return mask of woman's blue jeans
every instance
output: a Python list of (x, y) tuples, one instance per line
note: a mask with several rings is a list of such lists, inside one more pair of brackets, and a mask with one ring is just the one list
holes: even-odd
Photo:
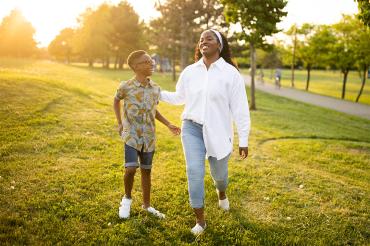
[[(205, 165), (206, 150), (203, 138), (202, 125), (189, 120), (184, 120), (182, 127), (182, 141), (186, 162), (186, 167), (188, 182), (188, 186), (191, 208), (203, 208), (205, 195), (204, 187)], [(230, 154), (219, 161), (214, 157), (210, 157), (208, 158), (210, 166), (211, 175), (218, 191), (226, 191), (228, 183), (228, 162)]]

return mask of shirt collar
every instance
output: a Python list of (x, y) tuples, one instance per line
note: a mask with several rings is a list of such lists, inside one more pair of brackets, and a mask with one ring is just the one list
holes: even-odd
[[(134, 78), (132, 78), (134, 85), (138, 87), (144, 87), (141, 83)], [(153, 82), (149, 77), (149, 83), (146, 85), (152, 87), (153, 86)]]
[[(225, 61), (221, 56), (218, 60), (211, 64), (212, 65), (219, 69), (222, 69), (225, 63)], [(195, 62), (196, 66), (205, 66), (204, 61), (203, 63), (203, 58), (199, 59), (196, 63)]]

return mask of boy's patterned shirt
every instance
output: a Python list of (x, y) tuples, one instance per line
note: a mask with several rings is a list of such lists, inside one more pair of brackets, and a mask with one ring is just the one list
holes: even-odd
[(160, 87), (151, 80), (149, 82), (145, 87), (135, 79), (130, 79), (130, 80), (121, 82), (120, 86), (118, 88), (115, 96), (116, 98), (124, 101), (123, 110), (123, 131), (121, 137), (126, 144), (140, 151), (151, 152), (155, 150), (155, 121), (156, 107), (159, 102)]

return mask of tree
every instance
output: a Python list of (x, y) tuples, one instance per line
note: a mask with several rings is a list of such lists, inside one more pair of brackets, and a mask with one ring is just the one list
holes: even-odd
[(295, 69), (296, 57), (297, 39), (297, 25), (295, 24), (294, 23), (286, 33), (287, 35), (291, 36), (292, 46), (292, 54), (291, 71), (291, 87), (294, 87), (295, 73), (294, 75)]
[(303, 64), (307, 71), (306, 84), (306, 89), (307, 91), (309, 87), (310, 77), (310, 72), (314, 63), (316, 60), (316, 54), (313, 48), (314, 47), (310, 45), (310, 39), (313, 34), (314, 30), (314, 26), (306, 23), (305, 22), (300, 29), (300, 31), (303, 35), (305, 40), (298, 42), (297, 47), (298, 55), (301, 60), (302, 60)]
[(10, 15), (5, 17), (4, 18), (0, 25), (0, 55), (3, 56), (28, 57), (35, 54), (37, 50), (36, 43), (33, 37), (35, 30), (31, 24), (31, 23), (27, 21), (20, 11), (15, 9), (11, 11)]
[(181, 45), (180, 38), (181, 40), (180, 31), (180, 21), (177, 17), (177, 12), (174, 4), (167, 3), (166, 5), (157, 5), (157, 9), (161, 12), (162, 16), (150, 22), (150, 34), (152, 43), (158, 53), (163, 57), (168, 57), (171, 59), (172, 69), (172, 80), (175, 81), (176, 79), (176, 71), (175, 67), (178, 60), (178, 54), (180, 53)]
[(343, 16), (342, 20), (338, 23), (333, 25), (335, 33), (336, 40), (334, 43), (333, 47), (332, 60), (332, 64), (340, 69), (343, 75), (343, 80), (341, 98), (344, 99), (345, 97), (347, 78), (349, 72), (356, 62), (354, 46), (351, 44), (353, 41), (353, 35), (355, 35), (356, 30), (355, 19), (350, 16)]
[(277, 32), (276, 23), (280, 22), (281, 18), (287, 14), (283, 9), (288, 1), (282, 0), (224, 0), (220, 1), (224, 4), (224, 12), (226, 16), (226, 20), (231, 23), (239, 23), (243, 31), (238, 35), (240, 39), (244, 40), (248, 43), (250, 48), (251, 70), (251, 100), (250, 107), (253, 111), (256, 109), (255, 96), (255, 88), (256, 52), (256, 48), (264, 43), (265, 37)]
[(110, 22), (110, 9), (111, 7), (107, 4), (101, 4), (96, 11), (89, 8), (81, 15), (79, 19), (80, 27), (76, 30), (76, 34), (73, 40), (73, 50), (80, 55), (88, 60), (89, 66), (92, 67), (95, 59), (99, 58), (105, 61), (110, 54), (110, 36), (113, 32), (113, 28)]
[(211, 27), (223, 31), (227, 31), (224, 19), (222, 15), (223, 7), (218, 0), (168, 0), (163, 4), (159, 1), (157, 1), (157, 10), (161, 13), (161, 17), (151, 21), (150, 26), (151, 43), (157, 53), (161, 56), (169, 57), (171, 59), (173, 75), (173, 80), (176, 80), (176, 74), (175, 67), (178, 63), (182, 69), (186, 67), (192, 59), (195, 46), (202, 31)]
[(53, 56), (58, 60), (64, 60), (68, 65), (70, 62), (72, 51), (72, 41), (75, 34), (75, 30), (71, 28), (66, 28), (60, 31), (60, 32), (49, 45), (48, 48), (49, 53)]
[(225, 25), (224, 19), (222, 14), (224, 9), (222, 4), (221, 4), (219, 0), (200, 0), (201, 4), (199, 12), (200, 17), (199, 18), (199, 23), (202, 29), (208, 29), (211, 27), (221, 27)]
[(122, 69), (125, 61), (128, 55), (134, 50), (147, 48), (144, 36), (144, 28), (143, 23), (140, 23), (138, 14), (134, 10), (132, 6), (128, 2), (124, 1), (113, 7), (111, 9), (110, 23), (114, 27), (110, 36), (111, 49), (115, 57), (115, 63), (114, 67)]
[(307, 74), (306, 85), (305, 89), (308, 91), (309, 90), (310, 76), (310, 72), (314, 65), (319, 66), (327, 66), (330, 62), (330, 55), (332, 52), (332, 48), (335, 38), (332, 31), (330, 26), (325, 25), (315, 26), (305, 23), (307, 24), (303, 24), (299, 31), (301, 33), (304, 35), (304, 40), (297, 43), (298, 55), (307, 70)]
[(358, 2), (358, 6), (359, 12), (358, 18), (367, 26), (370, 27), (370, 1), (368, 0), (354, 0)]
[(353, 40), (352, 44), (354, 48), (353, 49), (355, 54), (356, 64), (360, 72), (362, 81), (361, 83), (361, 87), (358, 95), (356, 99), (356, 102), (358, 102), (363, 91), (367, 78), (367, 73), (370, 68), (370, 28), (366, 26), (365, 26), (361, 23), (357, 22), (356, 24), (357, 28), (356, 28), (353, 36)]

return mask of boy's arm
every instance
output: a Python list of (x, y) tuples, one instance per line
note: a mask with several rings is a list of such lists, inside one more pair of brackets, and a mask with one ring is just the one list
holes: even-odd
[(162, 116), (158, 110), (156, 110), (156, 113), (155, 118), (163, 124), (168, 127), (171, 132), (175, 135), (179, 135), (181, 133), (181, 129), (178, 127), (171, 124), (167, 119)]
[(120, 100), (118, 98), (114, 97), (113, 107), (116, 117), (118, 125), (117, 132), (118, 130), (119, 135), (121, 135), (123, 129), (121, 115), (120, 104)]

